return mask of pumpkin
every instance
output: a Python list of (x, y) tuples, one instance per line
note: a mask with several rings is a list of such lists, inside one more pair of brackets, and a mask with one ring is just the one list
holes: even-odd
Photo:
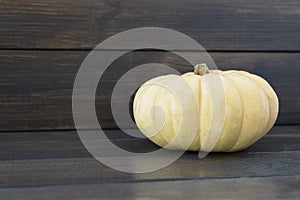
[[(206, 64), (200, 64), (195, 66), (194, 71), (180, 75), (168, 75), (157, 77), (146, 82), (139, 88), (134, 98), (133, 109), (134, 118), (137, 126), (143, 134), (156, 144), (167, 149), (199, 151), (216, 152), (233, 152), (242, 150), (248, 147), (265, 135), (273, 126), (277, 118), (279, 105), (277, 95), (267, 81), (258, 76), (245, 71), (231, 70), (226, 71), (216, 70), (209, 70)], [(183, 79), (187, 84), (181, 84)], [(177, 135), (181, 129), (181, 136)], [(182, 96), (181, 102), (178, 96)], [(156, 107), (160, 109), (152, 109)], [(186, 92), (189, 90), (193, 92)]]

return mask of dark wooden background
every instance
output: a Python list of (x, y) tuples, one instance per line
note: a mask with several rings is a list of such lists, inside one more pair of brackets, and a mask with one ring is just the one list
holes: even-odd
[[(72, 1), (60, 0), (54, 0), (50, 3), (43, 0), (3, 0), (0, 5), (0, 92), (1, 112), (0, 130), (4, 131), (25, 130), (37, 130), (74, 129), (71, 106), (71, 97), (74, 80), (80, 65), (89, 52), (99, 43), (108, 37), (131, 28), (150, 26), (171, 28), (182, 32), (190, 36), (200, 43), (211, 55), (220, 69), (241, 69), (256, 73), (267, 79), (272, 85), (279, 96), (280, 104), (280, 112), (277, 124), (299, 124), (300, 120), (300, 32), (300, 16), (299, 12), (300, 2), (296, 0), (280, 1), (265, 1), (253, 0), (208, 1), (189, 0), (184, 2), (179, 0), (168, 1), (116, 1), (76, 0)], [(102, 113), (102, 128), (117, 128), (107, 107), (109, 103), (109, 91), (119, 76), (118, 72), (120, 68), (133, 67), (138, 64), (156, 61), (168, 64), (183, 72), (191, 71), (191, 67), (184, 64), (182, 60), (164, 52), (148, 51), (137, 51), (124, 56), (116, 61), (110, 68), (116, 70), (106, 75), (107, 92), (97, 92), (97, 111)]]
[[(0, 167), (0, 198), (31, 199), (75, 198), (82, 199), (88, 197), (96, 199), (103, 197), (113, 199), (120, 198), (151, 199), (159, 197), (167, 199), (199, 198), (248, 199), (298, 199), (300, 188), (299, 140), (300, 122), (300, 0), (163, 0), (71, 0), (0, 0)], [(188, 35), (200, 43), (210, 54), (220, 69), (242, 69), (258, 74), (269, 81), (278, 95), (280, 102), (280, 110), (277, 122), (271, 133), (247, 150), (232, 154), (212, 154), (200, 161), (196, 154), (188, 153), (169, 167), (152, 173), (137, 175), (117, 172), (99, 163), (91, 157), (82, 145), (76, 133), (72, 116), (72, 89), (76, 74), (83, 60), (95, 46), (112, 35), (133, 28), (152, 26), (170, 28)], [(101, 126), (108, 129), (107, 134), (111, 136), (113, 142), (129, 150), (151, 150), (158, 148), (147, 140), (135, 140), (127, 138), (118, 131), (110, 110), (110, 94), (113, 86), (125, 70), (137, 65), (155, 61), (169, 65), (184, 73), (192, 69), (185, 61), (171, 53), (155, 50), (140, 50), (126, 54), (114, 62), (106, 73), (104, 80), (106, 87), (97, 90), (96, 107)]]

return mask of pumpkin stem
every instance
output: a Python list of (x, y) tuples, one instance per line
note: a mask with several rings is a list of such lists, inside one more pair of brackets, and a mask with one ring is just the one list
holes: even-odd
[(195, 66), (194, 67), (194, 74), (197, 75), (204, 75), (208, 73), (209, 73), (209, 69), (207, 65), (204, 63), (202, 64), (198, 64)]

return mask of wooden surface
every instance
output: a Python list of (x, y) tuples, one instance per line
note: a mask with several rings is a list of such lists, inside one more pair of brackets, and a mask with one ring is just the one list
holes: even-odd
[(0, 31), (2, 36), (0, 40), (0, 48), (37, 48), (90, 49), (107, 38), (122, 31), (139, 27), (165, 27), (180, 31), (192, 37), (209, 50), (283, 50), (300, 51), (299, 32), (300, 21), (299, 8), (300, 4), (299, 0), (272, 1), (250, 0), (200, 0), (189, 0), (185, 1), (177, 0), (155, 1), (111, 0), (75, 0), (71, 1), (65, 0), (52, 0), (51, 3), (43, 0), (29, 0), (25, 1), (15, 0), (2, 0), (0, 10)]
[[(171, 198), (180, 199), (184, 197), (194, 199), (207, 197), (207, 199), (222, 198), (240, 199), (242, 196), (246, 199), (263, 199), (267, 198), (278, 199), (296, 199), (300, 194), (300, 165), (299, 161), (300, 151), (300, 126), (275, 126), (267, 136), (246, 150), (235, 153), (213, 153), (202, 159), (197, 159), (197, 153), (188, 152), (172, 164), (160, 170), (144, 174), (130, 174), (119, 172), (103, 165), (91, 156), (85, 149), (74, 131), (48, 132), (14, 132), (0, 134), (0, 198), (18, 199), (24, 195), (25, 199), (37, 199), (46, 194), (45, 199), (62, 198), (66, 199), (81, 198), (107, 199), (122, 198), (150, 198)], [(106, 133), (113, 136), (112, 141), (121, 147), (135, 152), (143, 146), (143, 150), (150, 151), (157, 149), (157, 146), (145, 139), (138, 139), (134, 141), (118, 130), (111, 130)]]
[[(18, 160), (27, 159), (60, 158), (75, 158), (88, 157), (89, 154), (80, 141), (76, 131), (30, 131), (26, 132), (2, 132), (0, 135), (0, 160)], [(300, 126), (275, 126), (269, 134), (255, 144), (256, 145), (244, 151), (247, 152), (270, 152), (293, 151), (298, 151), (300, 148), (300, 139), (299, 132)], [(147, 139), (135, 139), (120, 130), (105, 130), (106, 135), (117, 145), (129, 151), (138, 152), (146, 152), (150, 150), (155, 150), (159, 148)], [(92, 132), (95, 130), (89, 130)]]
[[(242, 1), (190, 0), (184, 3), (179, 0), (171, 1), (140, 1), (76, 0), (70, 2), (66, 0), (55, 0), (50, 3), (42, 0), (2, 0), (0, 4), (0, 102), (0, 112), (2, 116), (0, 123), (0, 131), (35, 130), (63, 130), (74, 129), (71, 106), (71, 97), (73, 85), (77, 72), (82, 62), (92, 48), (110, 36), (131, 28), (155, 26), (174, 29), (189, 35), (206, 48), (220, 69), (241, 69), (256, 73), (269, 81), (279, 96), (280, 104), (280, 111), (277, 124), (300, 124), (300, 90), (299, 85), (300, 41), (299, 26), (300, 28), (299, 1), (295, 0), (279, 1)], [(112, 117), (110, 107), (110, 96), (114, 85), (120, 76), (133, 66), (153, 62), (164, 63), (182, 72), (190, 71), (192, 67), (183, 60), (169, 53), (158, 51), (138, 51), (127, 54), (115, 61), (110, 67), (103, 78), (104, 88), (98, 88), (96, 100), (96, 108), (101, 126), (105, 128), (118, 128)], [(87, 122), (80, 128), (96, 128)], [(129, 80), (128, 85), (133, 84)], [(130, 104), (124, 101), (124, 105)], [(86, 112), (83, 107), (82, 113)]]
[(234, 200), (273, 199), (284, 199), (295, 200), (299, 199), (299, 186), (300, 176), (294, 176), (262, 177), (229, 178), (215, 179), (175, 180), (176, 181), (141, 182), (119, 183), (97, 184), (67, 185), (21, 188), (8, 188), (0, 189), (0, 197), (14, 199), (47, 199), (132, 199), (138, 200), (159, 199), (175, 200), (190, 199), (230, 199)]
[[(25, 0), (0, 0), (0, 7), (0, 199), (134, 199), (138, 200), (175, 199), (299, 199), (300, 193), (300, 67), (300, 2), (296, 0), (265, 0), (189, 0), (185, 1), (175, 0), (143, 0), (139, 1), (127, 0)], [(280, 111), (276, 125), (269, 134), (246, 150), (235, 153), (213, 153), (202, 159), (198, 159), (197, 153), (188, 152), (171, 165), (158, 171), (144, 174), (127, 174), (108, 168), (93, 158), (83, 146), (76, 133), (72, 117), (72, 90), (77, 71), (85, 57), (97, 44), (119, 32), (133, 28), (153, 26), (174, 29), (190, 36), (202, 45), (213, 58), (219, 69), (238, 69), (250, 71), (263, 77), (271, 83), (279, 97), (280, 103)], [(190, 71), (192, 67), (179, 57), (165, 51), (144, 49), (126, 54), (115, 61), (106, 72), (100, 81), (104, 87), (97, 89), (96, 100), (96, 108), (99, 122), (113, 143), (126, 150), (141, 153), (159, 149), (147, 139), (132, 138), (119, 130), (112, 117), (110, 107), (110, 96), (115, 83), (125, 72), (135, 66), (151, 62), (162, 63), (173, 67), (182, 73)], [(79, 126), (92, 132), (94, 127), (88, 122)], [(120, 99), (119, 103), (126, 105), (130, 109), (131, 103)], [(133, 84), (133, 80), (124, 83), (129, 86)], [(87, 114), (84, 108), (80, 108), (83, 114)], [(180, 52), (187, 50), (179, 47)], [(109, 51), (119, 50), (110, 48)]]
[[(3, 103), (0, 107), (0, 112), (2, 116), (0, 123), (0, 130), (4, 131), (11, 130), (39, 130), (74, 129), (72, 113), (72, 94), (73, 84), (78, 70), (82, 61), (88, 53), (88, 51), (0, 51), (0, 101)], [(278, 95), (280, 102), (280, 112), (277, 124), (299, 124), (300, 120), (300, 53), (220, 53), (210, 53), (219, 68), (224, 70), (231, 69), (243, 69), (259, 75), (269, 81)], [(140, 51), (130, 53), (123, 56), (114, 62), (105, 73), (101, 83), (105, 86), (97, 89), (96, 110), (101, 116), (99, 120), (103, 128), (118, 128), (113, 120), (110, 107), (110, 98), (114, 85), (122, 75), (124, 73), (131, 68), (145, 63), (154, 62), (163, 63), (172, 67), (183, 73), (191, 71), (192, 67), (179, 57), (171, 53), (152, 51)], [(136, 74), (136, 80), (127, 81), (128, 86), (141, 79), (140, 74)], [(81, 126), (85, 128), (96, 128), (87, 123)], [(123, 102), (121, 98), (119, 103), (130, 104), (127, 102)], [(85, 113), (84, 108), (81, 113)]]

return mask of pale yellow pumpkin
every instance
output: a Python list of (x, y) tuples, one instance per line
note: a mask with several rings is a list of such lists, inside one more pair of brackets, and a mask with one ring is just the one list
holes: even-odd
[[(197, 151), (232, 152), (242, 150), (248, 147), (263, 136), (271, 129), (275, 122), (278, 114), (278, 99), (276, 94), (270, 85), (262, 78), (256, 75), (243, 71), (232, 70), (228, 71), (213, 70), (209, 70), (205, 64), (196, 65), (193, 73), (186, 73), (182, 75), (170, 75), (162, 76), (149, 80), (140, 87), (135, 96), (133, 108), (135, 121), (138, 127), (145, 136), (158, 145), (170, 149), (176, 149)], [(192, 92), (187, 93), (188, 88), (179, 81), (184, 79)], [(179, 129), (183, 132), (178, 138), (177, 136)], [(177, 97), (187, 95), (187, 98), (183, 99)], [(183, 114), (186, 119), (183, 124)], [(161, 109), (153, 109), (155, 106)], [(170, 88), (173, 84), (176, 87)]]

